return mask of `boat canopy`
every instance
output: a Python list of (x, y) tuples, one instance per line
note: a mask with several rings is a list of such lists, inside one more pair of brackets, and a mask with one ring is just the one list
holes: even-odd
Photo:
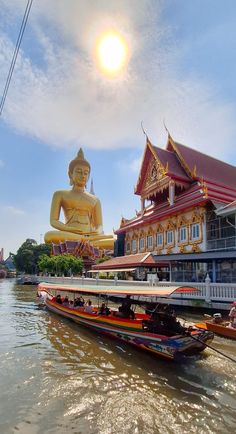
[(59, 291), (63, 291), (73, 293), (85, 293), (109, 295), (122, 295), (145, 296), (168, 297), (175, 293), (195, 293), (201, 291), (195, 287), (185, 286), (174, 286), (152, 287), (144, 287), (134, 286), (130, 287), (120, 286), (90, 286), (86, 286), (64, 285), (52, 283), (47, 283), (41, 282), (38, 286), (39, 291), (48, 291), (52, 290)]

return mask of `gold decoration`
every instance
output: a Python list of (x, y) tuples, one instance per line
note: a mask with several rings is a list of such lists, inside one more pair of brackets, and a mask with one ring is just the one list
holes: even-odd
[(201, 187), (200, 191), (203, 195), (204, 198), (208, 198), (208, 190), (207, 185), (203, 178), (204, 177), (201, 177), (199, 182), (199, 186)]
[(162, 234), (164, 232), (164, 228), (163, 228), (162, 224), (159, 223), (157, 226), (156, 232), (159, 233), (161, 232)]
[(180, 215), (177, 219), (176, 225), (178, 229), (179, 228), (182, 226), (187, 226), (189, 222), (188, 222), (187, 218), (183, 215)]
[(197, 243), (195, 241), (192, 246), (191, 252), (192, 251), (193, 253), (197, 253), (202, 251), (201, 250)]
[(173, 230), (175, 230), (176, 226), (176, 222), (175, 219), (171, 219), (173, 220), (169, 220), (167, 223), (166, 227), (166, 231)]

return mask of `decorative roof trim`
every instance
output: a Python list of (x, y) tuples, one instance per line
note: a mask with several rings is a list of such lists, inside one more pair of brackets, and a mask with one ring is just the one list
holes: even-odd
[(196, 168), (196, 164), (194, 164), (194, 167), (192, 171), (184, 159), (178, 148), (178, 147), (171, 136), (169, 132), (168, 135), (168, 137), (166, 149), (168, 146), (169, 142), (172, 146), (179, 159), (182, 166), (189, 176), (193, 179), (195, 179), (197, 170)]
[(148, 252), (140, 262), (144, 262), (150, 255), (152, 253)]

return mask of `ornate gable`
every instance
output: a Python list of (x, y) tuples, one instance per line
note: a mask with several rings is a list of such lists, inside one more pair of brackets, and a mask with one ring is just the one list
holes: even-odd
[(147, 141), (143, 159), (140, 172), (139, 177), (135, 191), (135, 193), (141, 195), (142, 198), (151, 199), (157, 192), (162, 191), (167, 187), (169, 178), (167, 177), (168, 169), (168, 162), (165, 168), (161, 162), (153, 149), (151, 142), (147, 138)]

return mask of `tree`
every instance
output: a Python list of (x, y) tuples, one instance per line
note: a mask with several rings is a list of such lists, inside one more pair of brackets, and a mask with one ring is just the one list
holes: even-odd
[(83, 267), (83, 262), (81, 258), (77, 258), (70, 254), (66, 253), (61, 255), (55, 256), (50, 256), (50, 257), (45, 254), (41, 255), (38, 261), (38, 265), (40, 270), (44, 272), (46, 271), (51, 273), (58, 274), (68, 275), (75, 274), (81, 274)]
[(81, 274), (83, 269), (83, 261), (81, 258), (77, 258), (70, 254), (67, 253), (53, 257), (55, 258), (56, 270), (57, 273), (66, 275), (75, 274)]
[(55, 265), (53, 260), (54, 258), (47, 255), (48, 254), (43, 254), (39, 257), (38, 262), (38, 266), (40, 270), (41, 271), (46, 272), (50, 272), (48, 273), (54, 272), (54, 267)]
[(17, 252), (13, 257), (13, 260), (17, 270), (18, 271), (24, 272), (29, 274), (33, 274), (37, 272), (38, 268), (38, 263), (39, 257), (43, 254), (49, 255), (51, 251), (51, 246), (46, 244), (42, 244), (38, 245), (36, 241), (32, 239), (27, 239), (20, 247)]

